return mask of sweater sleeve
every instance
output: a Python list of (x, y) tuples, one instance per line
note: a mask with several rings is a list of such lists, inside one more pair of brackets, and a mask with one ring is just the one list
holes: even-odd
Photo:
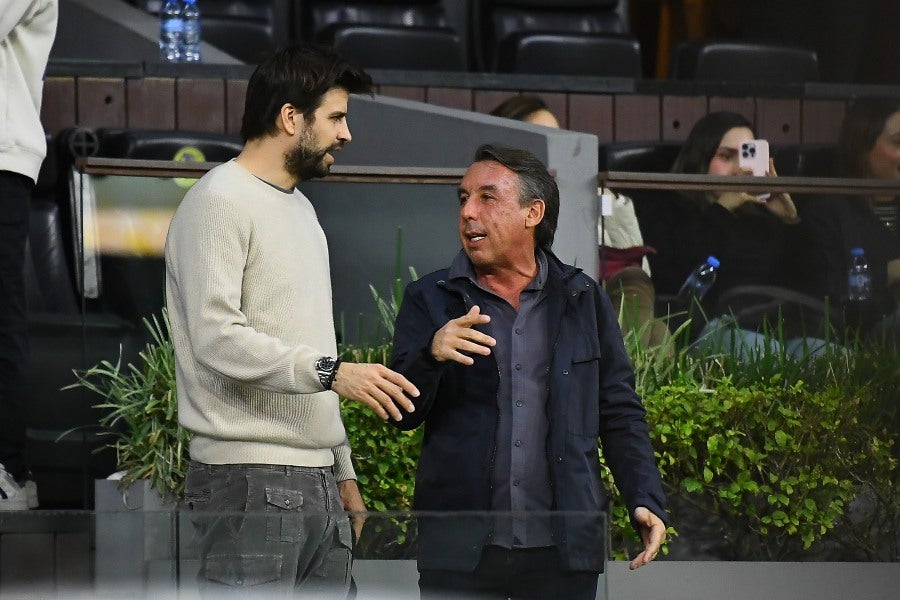
[(178, 309), (185, 324), (194, 356), (200, 365), (229, 380), (274, 392), (309, 394), (324, 391), (314, 368), (315, 360), (327, 353), (303, 344), (291, 343), (253, 328), (242, 308), (242, 289), (251, 239), (254, 234), (253, 219), (241, 205), (229, 201), (225, 195), (208, 192), (183, 202), (170, 227), (166, 251), (166, 260), (171, 282), (178, 288), (177, 293), (168, 295), (179, 303)]
[(337, 482), (353, 479), (358, 479), (352, 462), (352, 454), (349, 442), (346, 438), (343, 443), (332, 448), (334, 455), (334, 473)]

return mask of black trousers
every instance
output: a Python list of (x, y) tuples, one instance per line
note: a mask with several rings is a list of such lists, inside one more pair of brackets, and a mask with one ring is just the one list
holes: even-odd
[(28, 344), (24, 274), (25, 247), (29, 228), (29, 206), (34, 184), (27, 176), (7, 171), (0, 171), (0, 461), (14, 477), (21, 478), (25, 473), (24, 451), (25, 435), (24, 404), (29, 353)]
[(508, 549), (495, 546), (486, 546), (481, 559), (474, 572), (466, 572), (435, 570), (420, 570), (419, 584), (421, 600), (482, 599), (522, 599), (539, 600), (544, 599), (595, 600), (598, 586), (598, 572), (569, 572), (560, 570), (557, 551), (553, 548)]

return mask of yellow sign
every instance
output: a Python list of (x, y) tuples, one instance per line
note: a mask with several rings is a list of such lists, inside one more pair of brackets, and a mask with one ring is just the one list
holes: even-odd
[[(206, 162), (205, 156), (199, 148), (192, 146), (182, 146), (176, 153), (173, 160), (179, 162)], [(173, 181), (180, 187), (187, 189), (191, 187), (198, 179), (193, 178), (174, 178)]]

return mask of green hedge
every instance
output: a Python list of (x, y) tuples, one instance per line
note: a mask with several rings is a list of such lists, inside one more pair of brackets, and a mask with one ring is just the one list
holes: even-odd
[[(645, 349), (637, 346), (638, 335), (626, 337), (647, 411), (655, 451), (672, 507), (671, 544), (678, 544), (679, 524), (705, 523), (706, 547), (725, 560), (800, 560), (802, 556), (847, 560), (898, 560), (898, 513), (896, 391), (900, 384), (897, 353), (886, 349), (842, 348), (818, 358), (795, 359), (786, 355), (759, 355), (748, 364), (728, 356), (693, 357), (688, 348), (678, 347), (678, 331), (668, 348)], [(421, 437), (415, 433), (402, 433), (381, 422), (356, 403), (344, 402), (344, 414), (364, 497), (371, 509), (402, 510), (410, 507)], [(636, 553), (639, 543), (608, 472), (604, 476), (613, 493), (613, 514), (611, 518), (612, 555), (618, 559)], [(347, 355), (387, 361), (391, 349), (388, 343), (369, 348), (353, 348)], [(850, 509), (851, 503), (866, 505), (866, 510)], [(698, 532), (685, 530), (685, 537), (696, 539)]]
[[(900, 386), (900, 355), (892, 348), (860, 346), (851, 340), (818, 357), (793, 358), (783, 353), (762, 354), (744, 362), (728, 355), (694, 357), (677, 332), (663, 348), (641, 348), (638, 333), (626, 334), (626, 344), (635, 366), (639, 393), (644, 399), (657, 459), (672, 506), (672, 545), (706, 535), (706, 548), (725, 559), (799, 560), (805, 557), (866, 561), (900, 560), (900, 522), (898, 474), (898, 390)], [(187, 454), (187, 434), (177, 425), (173, 351), (165, 321), (147, 323), (155, 341), (144, 348), (138, 365), (105, 362), (77, 375), (73, 387), (85, 387), (103, 396), (104, 424), (128, 481), (147, 476), (163, 494), (182, 490)], [(370, 511), (410, 510), (422, 431), (401, 432), (381, 421), (362, 405), (344, 400), (341, 404), (363, 496)], [(614, 487), (611, 532), (613, 557), (634, 554), (638, 543)], [(342, 348), (342, 355), (349, 360), (388, 363), (391, 344), (383, 344)], [(402, 519), (373, 538), (373, 546), (408, 547), (407, 524)], [(376, 300), (388, 327), (392, 325), (401, 287), (396, 281), (391, 302)]]

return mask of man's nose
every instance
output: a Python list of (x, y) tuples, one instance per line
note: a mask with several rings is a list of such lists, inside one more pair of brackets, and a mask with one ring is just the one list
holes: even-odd
[(338, 139), (345, 143), (351, 141), (352, 137), (350, 132), (348, 123), (345, 121), (343, 121), (340, 128), (338, 132)]

